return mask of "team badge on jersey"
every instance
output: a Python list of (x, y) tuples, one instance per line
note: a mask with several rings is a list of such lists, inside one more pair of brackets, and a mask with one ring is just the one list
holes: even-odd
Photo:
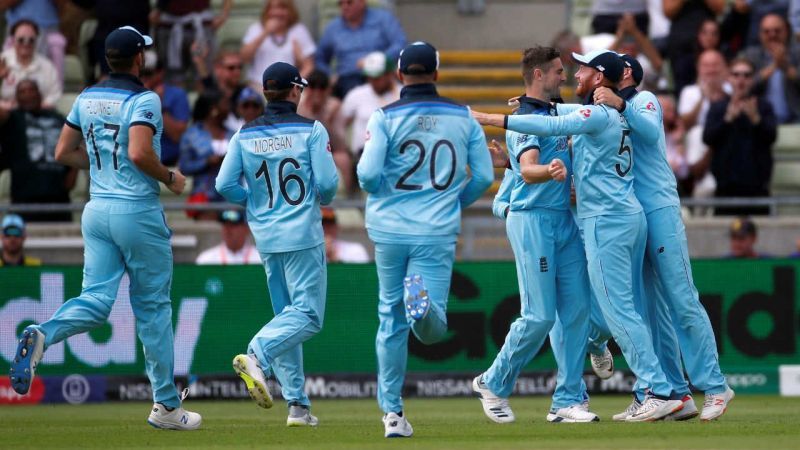
[(579, 112), (584, 118), (588, 119), (591, 115), (591, 109), (585, 108), (587, 109), (583, 109), (579, 110)]
[(656, 110), (656, 108), (653, 102), (651, 101), (652, 102), (648, 102), (648, 105), (647, 103), (646, 108), (647, 110), (655, 112)]

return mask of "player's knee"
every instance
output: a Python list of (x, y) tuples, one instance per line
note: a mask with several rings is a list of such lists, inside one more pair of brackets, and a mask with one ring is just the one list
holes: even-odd
[(555, 325), (555, 318), (528, 316), (526, 317), (520, 317), (516, 323), (518, 329), (525, 335), (544, 330), (549, 331)]

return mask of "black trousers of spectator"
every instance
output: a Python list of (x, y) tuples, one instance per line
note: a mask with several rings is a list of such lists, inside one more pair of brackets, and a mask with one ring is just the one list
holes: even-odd
[(334, 97), (341, 99), (352, 89), (366, 83), (367, 80), (365, 76), (359, 73), (340, 75), (335, 85), (334, 85), (332, 93)]
[[(618, 27), (618, 23), (622, 16), (623, 15), (604, 15), (595, 15), (592, 19), (592, 29), (594, 34), (603, 33), (615, 34)], [(648, 35), (650, 18), (648, 12), (645, 12), (634, 15), (637, 27), (644, 35)]]
[[(769, 190), (761, 188), (755, 188), (747, 186), (718, 186), (715, 192), (715, 198), (746, 197), (769, 197)], [(723, 206), (721, 207), (716, 207), (714, 214), (718, 216), (765, 215), (769, 214), (769, 206)]]

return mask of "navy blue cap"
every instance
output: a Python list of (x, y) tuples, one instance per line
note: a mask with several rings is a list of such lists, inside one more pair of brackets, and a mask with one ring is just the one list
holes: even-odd
[(25, 233), (25, 223), (23, 219), (19, 215), (15, 214), (7, 214), (2, 221), (2, 231), (5, 236), (11, 236), (22, 237)]
[(153, 39), (149, 36), (142, 34), (132, 26), (123, 26), (113, 31), (106, 37), (105, 44), (105, 50), (107, 57), (111, 51), (113, 56), (126, 58), (133, 56), (147, 48), (153, 45)]
[(624, 64), (632, 70), (632, 77), (637, 86), (642, 82), (644, 74), (643, 68), (637, 59), (627, 54), (619, 54), (620, 57)]
[(309, 84), (300, 74), (297, 68), (290, 64), (283, 62), (277, 62), (272, 64), (264, 70), (262, 77), (263, 90), (273, 91), (287, 89), (294, 85), (305, 87)]
[(606, 78), (614, 83), (618, 83), (622, 77), (625, 65), (620, 58), (617, 53), (607, 50), (596, 50), (583, 55), (572, 52), (572, 59), (578, 64), (590, 67), (603, 73)]
[(401, 51), (398, 64), (401, 73), (408, 74), (429, 74), (438, 70), (439, 64), (439, 54), (435, 47), (428, 43), (421, 41), (417, 41), (407, 46)]

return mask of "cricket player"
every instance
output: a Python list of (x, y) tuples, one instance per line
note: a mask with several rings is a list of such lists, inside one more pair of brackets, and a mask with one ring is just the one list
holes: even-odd
[[(572, 111), (556, 117), (533, 115), (508, 116), (473, 113), (480, 123), (503, 127), (510, 130), (542, 136), (573, 136), (574, 169), (579, 219), (584, 232), (584, 241), (591, 285), (610, 330), (634, 373), (643, 380), (648, 389), (648, 395), (641, 407), (626, 420), (633, 421), (647, 421), (656, 420), (681, 409), (684, 403), (674, 397), (673, 390), (659, 364), (649, 331), (635, 307), (641, 274), (647, 228), (641, 206), (633, 193), (633, 155), (627, 122), (615, 109), (592, 104), (592, 91), (599, 86), (614, 87), (622, 77), (624, 65), (615, 53), (601, 50), (582, 55), (573, 53), (573, 58), (578, 65), (576, 93), (587, 100), (583, 106), (558, 108), (558, 113)], [(563, 172), (552, 166), (551, 174), (561, 180), (565, 180)]]
[(438, 51), (428, 43), (416, 42), (404, 48), (399, 58), (398, 75), (403, 85), (400, 100), (374, 112), (368, 124), (365, 148), (357, 167), (360, 186), (368, 193), (366, 212), (366, 229), (374, 244), (379, 283), (379, 327), (376, 340), (378, 363), (378, 403), (384, 413), (385, 437), (410, 437), (413, 430), (404, 413), (401, 392), (405, 375), (409, 329), (422, 343), (430, 344), (441, 340), (447, 332), (446, 310), (461, 209), (473, 203), (489, 186), (493, 179), (492, 165), (482, 129), (471, 116), (467, 108), (439, 96), (434, 83), (438, 76)]
[[(473, 380), (473, 390), (480, 396), (485, 415), (497, 423), (512, 423), (516, 417), (507, 402), (521, 370), (538, 352), (558, 316), (563, 326), (560, 342), (552, 342), (552, 346), (570, 350), (563, 352), (559, 373), (562, 377), (553, 397), (553, 403), (546, 420), (552, 422), (590, 422), (600, 420), (596, 415), (583, 409), (582, 375), (589, 330), (588, 323), (590, 292), (584, 251), (577, 227), (570, 211), (570, 184), (554, 181), (554, 177), (567, 177), (571, 167), (567, 136), (541, 137), (508, 131), (505, 137), (514, 176), (506, 222), (508, 237), (515, 255), (521, 302), (521, 316), (512, 324), (503, 346), (490, 368)], [(549, 100), (557, 96), (561, 85), (566, 79), (558, 51), (550, 47), (535, 47), (524, 50), (522, 61), (522, 73), (525, 81), (526, 95), (519, 98), (520, 107), (515, 114), (555, 115), (555, 107)]]
[[(302, 344), (321, 330), (325, 307), (327, 283), (325, 251), (320, 206), (331, 203), (337, 189), (338, 178), (331, 151), (328, 134), (322, 123), (297, 115), (296, 109), (306, 83), (295, 66), (278, 61), (265, 69), (262, 79), (267, 105), (264, 115), (244, 125), (232, 138), (216, 181), (216, 190), (229, 201), (246, 207), (248, 222), (266, 270), (268, 288), (275, 315), (250, 341), (246, 354), (237, 355), (233, 361), (234, 370), (244, 381), (251, 396), (260, 407), (271, 408), (273, 399), (265, 382), (271, 371), (281, 384), (283, 396), (289, 404), (288, 426), (317, 426), (319, 420), (310, 413), (310, 402), (304, 390)], [(247, 187), (240, 186), (241, 176), (246, 181)]]
[[(642, 67), (636, 59), (628, 55), (621, 55), (621, 59), (627, 66), (617, 94), (605, 87), (595, 90), (594, 97), (596, 104), (606, 104), (620, 110), (630, 125), (632, 143), (637, 157), (634, 169), (634, 190), (645, 212), (648, 229), (643, 277), (653, 341), (665, 373), (684, 403), (684, 408), (670, 417), (675, 420), (688, 420), (699, 414), (690, 393), (681, 364), (681, 355), (690, 380), (695, 387), (705, 392), (705, 401), (700, 420), (712, 420), (722, 416), (735, 392), (728, 386), (719, 366), (715, 339), (707, 313), (701, 303), (692, 278), (685, 228), (681, 219), (676, 180), (666, 158), (666, 147), (661, 108), (657, 99), (651, 92), (636, 90), (643, 77)], [(629, 409), (633, 410), (642, 399), (640, 390)]]
[[(147, 422), (158, 429), (193, 430), (201, 425), (201, 415), (182, 409), (181, 402), (188, 390), (180, 398), (173, 379), (174, 351), (170, 290), (173, 264), (169, 230), (159, 200), (159, 180), (177, 195), (183, 191), (186, 178), (179, 172), (172, 172), (160, 162), (160, 140), (163, 130), (161, 102), (158, 95), (144, 87), (138, 76), (144, 65), (144, 52), (154, 41), (129, 25), (112, 31), (105, 40), (105, 54), (112, 71), (108, 79), (83, 91), (75, 101), (64, 126), (56, 148), (56, 159), (62, 164), (90, 171), (90, 200), (83, 212), (81, 224), (85, 244), (83, 282), (81, 294), (63, 304), (47, 322), (27, 327), (23, 332), (11, 370), (12, 385), (19, 394), (27, 393), (44, 350), (70, 336), (88, 331), (104, 324), (113, 306), (122, 276), (127, 273), (130, 279), (130, 301), (136, 321), (137, 334), (144, 347), (145, 365), (155, 401)], [(86, 148), (78, 147), (85, 141)]]

